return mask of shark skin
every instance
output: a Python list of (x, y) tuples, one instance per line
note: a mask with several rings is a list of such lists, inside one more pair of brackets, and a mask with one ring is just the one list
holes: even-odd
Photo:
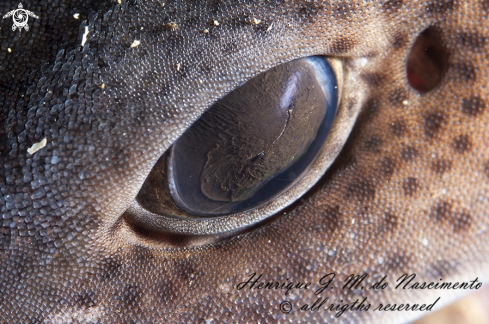
[[(165, 1), (25, 1), (22, 6), (38, 16), (21, 35), (11, 29), (11, 19), (1, 20), (0, 36), (0, 323), (403, 323), (425, 315), (430, 311), (376, 309), (381, 304), (427, 304), (435, 310), (476, 289), (413, 289), (412, 283), (466, 282), (474, 287), (489, 280), (489, 151), (488, 28), (489, 2), (445, 0), (419, 1)], [(170, 233), (153, 224), (159, 222), (154, 214), (137, 219), (136, 197), (155, 164), (184, 132), (216, 101), (258, 74), (280, 64), (314, 54), (338, 58), (344, 71), (339, 109), (343, 118), (329, 142), (334, 154), (327, 150), (312, 165), (301, 184), (252, 212), (266, 220), (244, 225), (232, 231), (206, 235), (202, 228), (186, 233)], [(406, 71), (407, 58), (416, 39), (428, 28), (438, 35), (433, 40), (445, 58), (438, 85), (422, 95), (409, 84)], [(259, 281), (296, 284), (288, 295), (284, 289), (258, 289), (246, 281), (260, 277)], [(371, 304), (370, 309), (340, 311), (334, 307), (360, 301)], [(350, 274), (365, 275), (361, 285), (342, 286)], [(410, 285), (395, 287), (403, 274), (417, 274)], [(17, 1), (0, 2), (2, 15), (18, 7)], [(386, 288), (372, 288), (385, 276)], [(332, 275), (336, 276), (329, 286), (316, 294)]]

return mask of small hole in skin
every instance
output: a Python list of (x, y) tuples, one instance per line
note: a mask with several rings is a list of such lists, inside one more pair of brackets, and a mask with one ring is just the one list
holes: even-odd
[(434, 27), (429, 27), (418, 36), (408, 55), (407, 66), (407, 78), (410, 85), (419, 93), (424, 94), (434, 89), (440, 82), (446, 70), (448, 59), (448, 55), (445, 47), (443, 43), (443, 38), (439, 30)]

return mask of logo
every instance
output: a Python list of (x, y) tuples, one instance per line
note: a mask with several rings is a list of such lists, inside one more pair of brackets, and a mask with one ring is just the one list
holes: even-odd
[(28, 20), (28, 16), (38, 19), (36, 18), (40, 18), (32, 12), (24, 9), (21, 3), (19, 3), (18, 8), (9, 12), (5, 15), (4, 14), (3, 19), (7, 18), (11, 16), (12, 16), (13, 20), (13, 24), (12, 29), (14, 31), (18, 28), (21, 33), (22, 28), (23, 28), (27, 31), (29, 30), (29, 26), (27, 24)]

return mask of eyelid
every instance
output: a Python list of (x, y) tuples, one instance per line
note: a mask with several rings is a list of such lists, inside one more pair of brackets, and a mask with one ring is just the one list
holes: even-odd
[[(326, 139), (316, 158), (315, 158), (302, 178), (297, 181), (292, 187), (273, 199), (256, 208), (242, 212), (210, 218), (197, 218), (184, 212), (174, 206), (166, 211), (161, 211), (157, 214), (146, 209), (135, 199), (125, 214), (128, 221), (148, 230), (183, 234), (200, 235), (214, 235), (243, 229), (275, 214), (297, 200), (319, 180), (335, 159), (341, 150), (352, 128), (360, 107), (359, 103), (350, 109), (345, 109), (344, 95), (350, 93), (354, 88), (343, 89), (347, 84), (343, 81), (348, 78), (350, 73), (344, 60), (339, 58), (326, 58), (337, 76), (338, 96), (339, 100), (336, 118)], [(355, 92), (355, 96), (360, 95)]]

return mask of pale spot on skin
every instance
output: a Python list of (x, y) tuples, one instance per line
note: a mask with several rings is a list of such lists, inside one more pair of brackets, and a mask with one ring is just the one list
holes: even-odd
[(11, 48), (8, 48), (7, 50), (10, 54), (12, 52)]
[(73, 15), (74, 19), (79, 19), (79, 13), (76, 13)]
[(100, 307), (92, 307), (85, 309), (76, 309), (72, 308), (66, 309), (59, 313), (55, 314), (49, 314), (44, 323), (71, 323), (74, 321), (78, 322), (80, 321), (86, 323), (94, 323), (100, 321), (103, 313)]
[(132, 44), (131, 43), (130, 48), (132, 48), (136, 47), (140, 45), (140, 41), (138, 40), (134, 40)]
[(32, 155), (46, 146), (47, 142), (47, 140), (48, 139), (44, 138), (39, 142), (35, 143), (28, 149), (27, 150), (28, 153)]
[(87, 40), (87, 35), (88, 37), (89, 31), (88, 26), (85, 26), (85, 31), (82, 37), (82, 38), (81, 46), (84, 46)]
[(215, 26), (219, 26), (220, 25), (218, 21), (216, 20), (213, 21), (213, 22)]
[(166, 25), (172, 30), (176, 30), (178, 29), (178, 25), (174, 22), (171, 22)]

